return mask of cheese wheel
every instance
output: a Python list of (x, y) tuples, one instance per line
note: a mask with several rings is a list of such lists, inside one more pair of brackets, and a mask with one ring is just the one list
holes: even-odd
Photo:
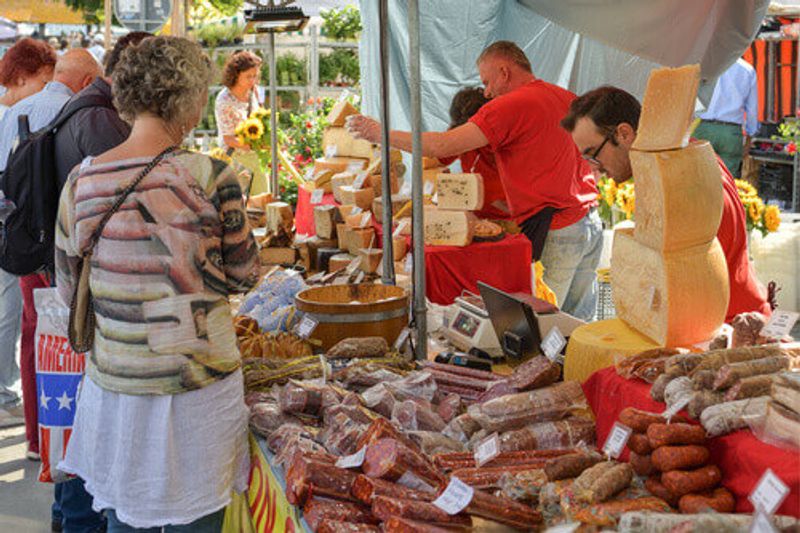
[(632, 147), (637, 150), (648, 151), (670, 150), (687, 146), (689, 138), (689, 130), (694, 114), (696, 96), (700, 79), (700, 68), (698, 64), (675, 68), (659, 68), (652, 71), (648, 80), (645, 92), (641, 114), (637, 130), (637, 135)]
[(474, 225), (477, 221), (476, 217), (468, 211), (451, 211), (438, 209), (434, 207), (424, 207), (424, 236), (426, 245), (441, 246), (466, 246), (471, 244), (474, 231)]
[(359, 112), (349, 101), (343, 100), (336, 103), (327, 116), (327, 121), (331, 126), (340, 127), (345, 125), (345, 119), (349, 116), (359, 114)]
[(482, 209), (484, 201), (484, 188), (482, 175), (474, 173), (443, 173), (437, 175), (436, 190), (439, 209), (469, 211)]
[(659, 348), (657, 344), (629, 326), (622, 320), (616, 318), (585, 324), (573, 330), (570, 336), (566, 351), (563, 372), (565, 381), (573, 380), (583, 382), (595, 371), (615, 364), (615, 357), (627, 357), (650, 349)]
[(670, 347), (685, 347), (711, 339), (725, 319), (729, 298), (729, 286), (726, 260), (722, 249), (716, 238), (707, 243), (678, 251), (661, 253), (636, 241), (632, 228), (615, 230), (611, 262), (612, 294), (617, 316), (661, 346)]
[(332, 145), (336, 147), (335, 156), (369, 159), (373, 157), (373, 151), (374, 147), (369, 141), (354, 138), (344, 127), (329, 127), (323, 133), (323, 138), (322, 143), (326, 154)]
[(711, 241), (717, 233), (722, 215), (723, 195), (720, 170), (714, 150), (707, 141), (690, 144), (687, 148), (657, 152), (630, 151), (630, 160), (636, 183), (636, 225), (634, 234), (637, 241), (653, 249), (667, 251), (680, 250)]

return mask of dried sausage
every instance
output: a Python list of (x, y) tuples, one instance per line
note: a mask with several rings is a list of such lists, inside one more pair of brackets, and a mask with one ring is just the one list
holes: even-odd
[(655, 468), (650, 455), (649, 454), (641, 455), (631, 451), (629, 461), (635, 473), (641, 476), (648, 476), (655, 472)]
[(666, 445), (677, 444), (703, 444), (706, 439), (705, 430), (700, 426), (691, 425), (683, 423), (674, 423), (670, 424), (661, 423), (657, 424), (652, 424), (647, 430), (647, 434), (650, 445), (653, 449)]
[(696, 445), (681, 445), (677, 446), (662, 446), (653, 451), (652, 456), (652, 463), (655, 468), (662, 472), (699, 467), (707, 463), (710, 453), (707, 447)]
[(687, 494), (680, 498), (679, 505), (680, 511), (685, 514), (691, 514), (705, 512), (711, 510), (722, 513), (730, 513), (734, 511), (735, 507), (735, 499), (732, 493), (723, 487), (719, 487), (711, 491), (699, 494)]
[(689, 471), (678, 470), (662, 473), (661, 480), (665, 487), (678, 496), (682, 496), (691, 493), (699, 493), (710, 489), (718, 485), (721, 480), (721, 473), (718, 467), (714, 465), (710, 465)]

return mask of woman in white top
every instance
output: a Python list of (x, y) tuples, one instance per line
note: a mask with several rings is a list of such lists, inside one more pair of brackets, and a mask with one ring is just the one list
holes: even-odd
[(224, 148), (230, 148), (244, 150), (249, 150), (248, 146), (238, 141), (235, 132), (236, 126), (247, 118), (259, 105), (255, 92), (262, 60), (252, 52), (246, 51), (240, 51), (231, 55), (224, 66), (222, 80), (224, 87), (217, 97), (215, 104), (215, 113), (220, 145)]

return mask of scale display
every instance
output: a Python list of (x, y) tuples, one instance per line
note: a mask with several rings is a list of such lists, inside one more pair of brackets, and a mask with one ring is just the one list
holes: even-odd
[(476, 318), (462, 311), (458, 313), (452, 324), (452, 328), (456, 331), (467, 337), (474, 337), (480, 325), (480, 321)]

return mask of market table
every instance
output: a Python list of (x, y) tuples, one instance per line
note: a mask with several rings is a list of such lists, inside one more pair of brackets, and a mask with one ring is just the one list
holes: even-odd
[[(741, 430), (727, 435), (710, 439), (709, 446), (713, 462), (719, 466), (723, 474), (723, 485), (733, 493), (737, 500), (737, 512), (749, 513), (754, 510), (747, 497), (755, 487), (765, 470), (769, 468), (790, 487), (791, 492), (777, 513), (800, 518), (800, 451), (789, 451), (761, 442), (748, 430)], [(583, 384), (584, 393), (595, 414), (598, 446), (602, 445), (623, 408), (631, 406), (647, 411), (660, 412), (665, 409), (665, 404), (653, 400), (650, 396), (650, 385), (640, 380), (628, 380), (618, 375), (612, 366), (593, 373)], [(627, 460), (628, 449), (622, 455), (622, 460)]]
[[(444, 246), (425, 246), (426, 294), (431, 302), (442, 305), (450, 305), (465, 289), (477, 293), (477, 282), (481, 281), (506, 292), (532, 294), (532, 272), (531, 265), (532, 247), (530, 241), (522, 234), (506, 235), (501, 241), (474, 243), (466, 247)], [(295, 213), (295, 227), (298, 234), (315, 235), (311, 193), (303, 187), (299, 187), (297, 207)], [(376, 247), (381, 246), (382, 228), (373, 215), (373, 225), (376, 229)], [(337, 205), (332, 194), (325, 194), (320, 205)]]

